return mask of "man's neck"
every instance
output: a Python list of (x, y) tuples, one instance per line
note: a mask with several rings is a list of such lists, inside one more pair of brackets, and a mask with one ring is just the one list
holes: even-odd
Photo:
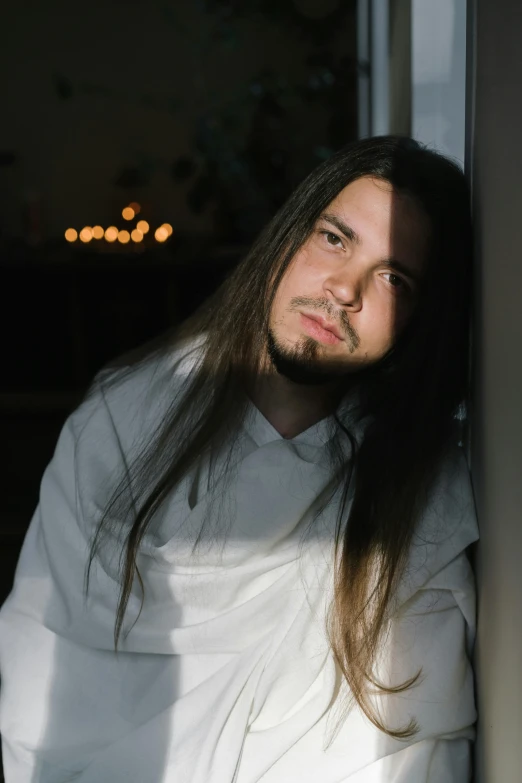
[(292, 438), (303, 432), (335, 411), (342, 395), (338, 384), (332, 385), (311, 386), (295, 383), (275, 372), (260, 376), (253, 387), (249, 391), (250, 398), (258, 409), (283, 438), (288, 439)]

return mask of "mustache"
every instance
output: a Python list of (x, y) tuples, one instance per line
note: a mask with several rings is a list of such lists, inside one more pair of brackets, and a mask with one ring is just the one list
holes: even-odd
[(342, 333), (346, 336), (350, 351), (351, 353), (358, 348), (360, 344), (360, 337), (358, 333), (351, 323), (347, 314), (344, 310), (335, 308), (329, 300), (325, 298), (293, 297), (290, 302), (289, 309), (293, 311), (298, 310), (303, 307), (321, 311), (327, 315), (329, 319), (333, 321), (339, 326)]

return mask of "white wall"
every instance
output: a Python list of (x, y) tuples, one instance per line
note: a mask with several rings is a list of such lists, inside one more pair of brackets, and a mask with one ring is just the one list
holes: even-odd
[(411, 0), (412, 48), (411, 58), (412, 80), (412, 133), (413, 137), (456, 159), (463, 166), (465, 145), (465, 92), (466, 70), (466, 0)]
[(476, 783), (521, 783), (522, 775), (522, 176), (522, 3), (518, 0), (475, 0), (476, 58), (473, 136), (473, 193), (477, 247), (475, 336), (475, 401), (472, 432), (472, 466), (481, 534), (476, 567), (479, 595), (479, 627), (476, 651), (476, 666), (479, 703), (479, 729)]

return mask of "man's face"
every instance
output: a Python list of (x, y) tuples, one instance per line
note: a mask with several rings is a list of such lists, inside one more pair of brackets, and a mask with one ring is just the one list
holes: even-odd
[(317, 222), (310, 237), (293, 259), (277, 291), (269, 321), (269, 352), (277, 368), (284, 373), (277, 359), (305, 365), (313, 373), (336, 376), (362, 368), (382, 358), (392, 346), (412, 315), (417, 300), (420, 280), (425, 268), (429, 226), (427, 218), (411, 199), (394, 191), (389, 183), (371, 177), (363, 177), (349, 184), (330, 204)]

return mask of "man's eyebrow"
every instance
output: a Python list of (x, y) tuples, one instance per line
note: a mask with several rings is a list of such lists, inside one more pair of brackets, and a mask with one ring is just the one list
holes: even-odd
[(356, 244), (360, 244), (361, 242), (359, 235), (339, 217), (332, 213), (322, 213), (320, 218), (336, 227), (345, 237)]
[[(359, 235), (339, 217), (332, 213), (322, 213), (320, 218), (336, 227), (345, 237), (356, 244), (361, 244), (361, 239)], [(413, 269), (394, 258), (388, 258), (383, 260), (383, 264), (389, 268), (402, 274), (416, 283), (420, 282), (420, 275)]]

